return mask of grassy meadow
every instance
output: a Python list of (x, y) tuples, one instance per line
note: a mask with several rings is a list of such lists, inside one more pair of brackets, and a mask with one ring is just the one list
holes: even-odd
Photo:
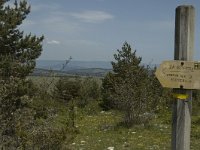
[[(162, 116), (158, 116), (151, 120), (151, 121), (147, 126), (141, 125), (135, 126), (129, 129), (118, 125), (120, 122), (120, 113), (110, 111), (108, 112), (101, 111), (94, 115), (80, 115), (80, 118), (77, 118), (76, 125), (79, 131), (79, 132), (73, 142), (70, 146), (70, 149), (78, 150), (82, 149), (89, 150), (93, 149), (96, 150), (104, 150), (108, 149), (123, 150), (167, 150), (171, 149), (171, 112), (165, 112)], [(200, 117), (193, 116), (192, 122), (191, 143), (191, 150), (198, 150), (200, 145), (200, 124), (199, 126)]]
[[(86, 107), (83, 108), (75, 107), (75, 116), (74, 121), (76, 129), (76, 132), (72, 140), (66, 142), (65, 149), (76, 150), (169, 150), (171, 146), (171, 109), (169, 109), (154, 115), (148, 124), (136, 125), (130, 128), (125, 127), (120, 124), (122, 120), (121, 119), (123, 114), (120, 112), (115, 110), (103, 111), (99, 104), (100, 100), (89, 102)], [(47, 102), (35, 102), (41, 104), (50, 109), (57, 109), (57, 115), (54, 121), (54, 126), (65, 126), (68, 121), (68, 107), (64, 105), (57, 101), (51, 99)], [(191, 146), (191, 150), (198, 150), (200, 145), (200, 119), (199, 115), (192, 116)], [(30, 77), (34, 82), (41, 87), (45, 87), (49, 82), (53, 84), (50, 85), (54, 87), (54, 83), (60, 78), (58, 77), (53, 78), (47, 77)], [(100, 85), (102, 79), (95, 78)], [(49, 88), (53, 90), (53, 87)]]

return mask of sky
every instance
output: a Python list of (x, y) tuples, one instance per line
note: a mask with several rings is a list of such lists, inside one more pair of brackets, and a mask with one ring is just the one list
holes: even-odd
[(110, 61), (114, 60), (113, 54), (117, 53), (117, 49), (120, 49), (125, 41), (129, 43), (134, 51), (136, 49), (136, 55), (142, 57), (142, 62), (157, 64), (165, 60), (173, 60), (174, 50), (174, 37), (175, 15), (175, 10), (178, 5), (194, 5), (196, 13), (195, 43), (194, 60), (200, 60), (200, 0), (27, 0), (31, 7), (31, 12), (20, 27), (20, 29), (25, 31), (25, 33), (31, 33), (39, 36), (44, 35), (45, 39), (43, 43), (43, 52), (39, 59), (44, 60), (66, 60), (71, 56), (73, 60), (94, 61)]

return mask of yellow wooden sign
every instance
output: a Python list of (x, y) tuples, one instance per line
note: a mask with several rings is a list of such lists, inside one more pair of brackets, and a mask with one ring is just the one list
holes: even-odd
[(172, 88), (194, 89), (200, 89), (200, 62), (196, 61), (185, 61), (175, 60), (173, 61), (163, 61), (162, 63), (157, 69), (155, 74), (158, 79), (163, 87)]

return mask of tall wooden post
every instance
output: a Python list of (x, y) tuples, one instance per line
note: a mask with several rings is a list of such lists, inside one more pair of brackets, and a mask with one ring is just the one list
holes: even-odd
[[(188, 96), (188, 98), (184, 100), (177, 98), (176, 99), (173, 104), (172, 125), (172, 150), (189, 150), (190, 148), (190, 143), (191, 121), (192, 99), (192, 90), (185, 90), (180, 87), (180, 89), (174, 89), (174, 93), (183, 94), (189, 95)], [(195, 10), (193, 6), (189, 5), (182, 5), (184, 6), (179, 6), (176, 8), (175, 29), (175, 43), (174, 60), (186, 60), (191, 61), (193, 60), (194, 40), (194, 32)]]

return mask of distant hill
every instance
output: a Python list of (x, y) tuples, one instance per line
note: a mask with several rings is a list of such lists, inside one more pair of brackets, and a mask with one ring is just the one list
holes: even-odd
[(110, 69), (96, 68), (89, 68), (87, 69), (79, 69), (66, 71), (66, 73), (71, 75), (86, 76), (93, 76), (102, 77), (106, 75), (107, 73), (113, 71)]
[(66, 71), (53, 70), (49, 70), (45, 69), (36, 68), (32, 74), (30, 75), (35, 76), (53, 76), (51, 75), (58, 76), (90, 76), (101, 77), (105, 76), (108, 72), (113, 71), (110, 69), (94, 68), (82, 69), (78, 69)]
[[(107, 69), (111, 69), (112, 67), (110, 62), (108, 61), (73, 61), (73, 60), (69, 62), (64, 69), (64, 71), (74, 70), (79, 69), (98, 68)], [(67, 61), (55, 60), (37, 60), (36, 63), (36, 68), (48, 69), (55, 70), (61, 70), (63, 66), (66, 62)]]
[(112, 67), (110, 62), (102, 61), (70, 61), (63, 69), (63, 64), (67, 63), (65, 61), (55, 60), (37, 60), (36, 63), (36, 68), (32, 74), (30, 75), (39, 76), (41, 75), (48, 76), (53, 73), (57, 76), (73, 75), (84, 76), (96, 76), (101, 77), (103, 76), (110, 71), (112, 71)]

